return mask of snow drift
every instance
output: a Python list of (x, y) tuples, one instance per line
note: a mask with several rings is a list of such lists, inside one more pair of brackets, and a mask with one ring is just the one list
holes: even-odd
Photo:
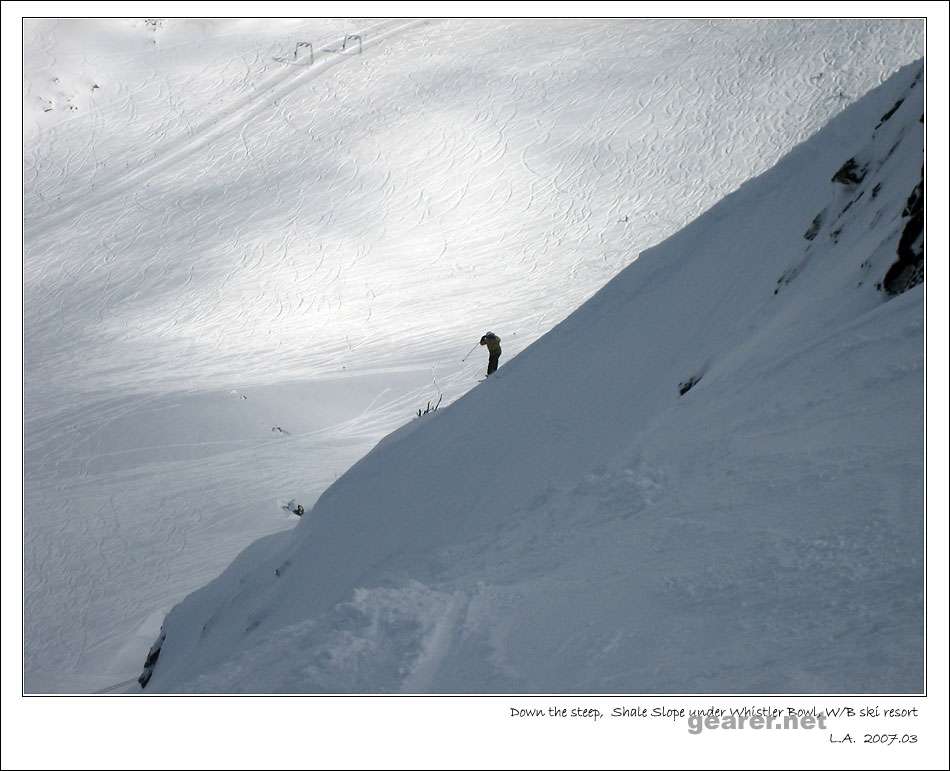
[(920, 190), (923, 149), (923, 66), (918, 61), (857, 102), (775, 165), (632, 264), (573, 314), (461, 399), (394, 432), (328, 489), (294, 529), (256, 541), (217, 579), (181, 602), (166, 618), (160, 654), (151, 661), (146, 692), (918, 692), (922, 687), (923, 287), (901, 268), (901, 286), (881, 285), (895, 264), (923, 251), (920, 239), (906, 235)]

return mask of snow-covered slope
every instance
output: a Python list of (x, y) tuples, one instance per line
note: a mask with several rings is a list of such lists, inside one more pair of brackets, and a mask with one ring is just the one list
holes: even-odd
[(632, 264), (569, 317), (463, 398), (394, 432), (326, 491), (295, 529), (255, 542), (216, 580), (170, 612), (149, 691), (916, 692), (922, 689), (922, 559), (923, 287), (905, 282), (893, 295), (880, 286), (913, 226), (913, 196), (922, 174), (923, 65), (917, 62), (860, 100), (775, 165)]
[(25, 667), (27, 691), (87, 691), (133, 677), (166, 612), (183, 596), (215, 577), (254, 539), (295, 525), (281, 503), (315, 500), (344, 470), (441, 392), (448, 406), (484, 373), (484, 353), (460, 360), (488, 327), (504, 337), (503, 366), (637, 257), (778, 159), (852, 101), (924, 51), (922, 20), (366, 19), (27, 19), (24, 24)]

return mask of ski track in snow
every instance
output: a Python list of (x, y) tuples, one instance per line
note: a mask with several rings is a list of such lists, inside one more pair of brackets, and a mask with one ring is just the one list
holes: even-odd
[[(165, 608), (219, 572), (248, 541), (294, 524), (276, 502), (313, 499), (376, 441), (441, 393), (444, 406), (469, 389), (485, 365), (480, 351), (459, 363), (474, 338), (490, 327), (503, 336), (504, 363), (563, 318), (640, 252), (675, 231), (814, 131), (843, 106), (923, 51), (919, 25), (907, 22), (620, 20), (393, 20), (354, 21), (348, 31), (363, 33), (363, 54), (340, 50), (339, 21), (275, 21), (272, 30), (171, 19), (153, 30), (138, 20), (32, 20), (25, 26), (24, 265), (26, 412), (26, 658), (28, 690), (84, 690), (109, 686), (133, 674)], [(298, 40), (313, 41), (314, 65), (290, 59)], [(108, 46), (83, 46), (75, 30), (107, 35)]]

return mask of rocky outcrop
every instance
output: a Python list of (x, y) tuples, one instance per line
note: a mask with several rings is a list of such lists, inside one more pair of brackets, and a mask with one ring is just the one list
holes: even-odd
[(157, 663), (166, 634), (164, 626), (163, 626), (158, 637), (149, 650), (144, 665), (142, 673), (138, 676), (138, 682), (142, 689), (145, 688), (152, 676), (155, 664)]
[(678, 383), (678, 391), (680, 396), (684, 395), (696, 385), (702, 378), (702, 374), (698, 374), (689, 377), (685, 381)]
[(897, 249), (898, 260), (890, 267), (881, 283), (881, 290), (890, 295), (897, 295), (921, 283), (924, 278), (924, 192), (923, 166), (920, 181), (909, 197), (902, 213), (906, 220)]
[[(921, 165), (915, 188), (907, 193), (916, 176), (908, 168), (909, 163), (919, 164), (922, 150), (922, 100), (919, 91), (922, 80), (922, 68), (900, 98), (882, 115), (872, 131), (870, 143), (845, 161), (832, 176), (828, 202), (813, 218), (803, 237), (807, 242), (801, 258), (790, 265), (777, 280), (773, 294), (777, 294), (797, 278), (816, 254), (840, 254), (842, 259), (853, 260), (859, 272), (855, 279), (856, 286), (872, 285), (888, 297), (903, 293), (924, 281), (924, 173)], [(822, 251), (817, 241), (827, 239), (837, 248), (834, 252)]]
[(860, 184), (863, 180), (867, 173), (867, 164), (862, 164), (852, 157), (845, 162), (832, 177), (832, 181), (836, 183), (848, 186), (855, 186)]

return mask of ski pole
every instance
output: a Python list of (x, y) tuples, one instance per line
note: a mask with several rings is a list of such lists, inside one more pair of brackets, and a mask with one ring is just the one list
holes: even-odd
[(465, 362), (470, 355), (475, 349), (479, 344), (480, 343), (476, 343), (470, 350), (462, 360), (463, 364)]

